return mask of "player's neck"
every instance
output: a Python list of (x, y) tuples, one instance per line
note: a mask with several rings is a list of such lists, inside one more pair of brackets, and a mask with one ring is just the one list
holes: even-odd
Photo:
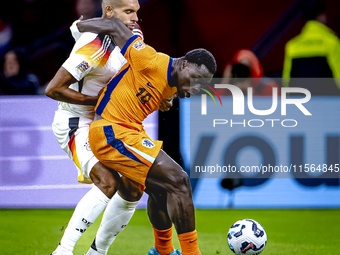
[(169, 82), (169, 86), (172, 87), (173, 87), (177, 86), (178, 76), (178, 71), (180, 67), (181, 59), (182, 58), (174, 58), (172, 63), (171, 72), (171, 78)]

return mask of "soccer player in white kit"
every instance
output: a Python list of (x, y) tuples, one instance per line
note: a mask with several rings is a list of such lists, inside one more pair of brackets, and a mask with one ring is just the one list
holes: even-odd
[[(100, 229), (97, 233), (96, 238), (87, 254), (106, 254), (110, 245), (119, 232), (123, 230), (131, 218), (143, 192), (126, 178), (120, 178), (115, 171), (111, 171), (97, 160), (91, 151), (88, 140), (89, 127), (94, 117), (94, 107), (101, 91), (126, 61), (110, 36), (91, 33), (79, 33), (75, 23), (70, 27), (76, 43), (69, 57), (58, 71), (46, 88), (46, 95), (59, 101), (53, 124), (53, 131), (61, 147), (75, 163), (78, 171), (78, 181), (82, 183), (95, 183), (93, 187), (80, 201), (76, 207), (71, 219), (57, 248), (52, 254), (57, 255), (66, 255), (73, 254), (74, 246), (84, 232), (102, 212), (106, 208), (102, 221)], [(137, 13), (139, 5), (137, 0), (102, 0), (103, 18), (115, 17), (120, 19), (132, 30), (142, 37), (142, 34), (137, 25), (138, 18)], [(167, 110), (171, 105), (167, 102), (163, 102), (163, 109)], [(120, 191), (116, 193), (118, 186)]]

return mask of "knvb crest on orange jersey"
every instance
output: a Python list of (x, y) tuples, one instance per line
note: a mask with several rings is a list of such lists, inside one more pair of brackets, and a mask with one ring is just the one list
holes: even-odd
[(143, 139), (142, 141), (142, 145), (147, 148), (154, 148), (155, 146), (155, 144), (151, 141), (148, 139)]

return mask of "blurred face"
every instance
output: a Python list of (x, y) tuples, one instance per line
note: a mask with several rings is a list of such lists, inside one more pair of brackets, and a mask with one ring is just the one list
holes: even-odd
[(79, 16), (82, 15), (83, 15), (84, 19), (86, 19), (91, 18), (95, 16), (95, 11), (94, 13), (95, 8), (93, 0), (77, 0), (76, 5), (76, 11)]
[[(138, 11), (140, 7), (138, 1), (139, 0), (121, 0), (121, 2), (108, 5), (104, 8), (105, 10), (104, 14), (105, 13), (104, 17), (107, 18), (113, 17), (118, 18), (132, 31), (134, 29), (135, 25), (138, 20), (137, 11)], [(103, 3), (104, 5), (104, 0)]]
[(20, 66), (18, 61), (17, 56), (14, 52), (8, 52), (4, 57), (4, 74), (7, 78), (15, 76), (19, 74)]
[[(178, 95), (180, 98), (189, 97), (195, 94), (199, 91), (203, 84), (199, 83), (200, 82), (195, 83), (195, 79), (204, 78), (208, 78), (210, 81), (213, 76), (205, 66), (203, 65), (202, 64), (200, 68), (197, 64), (189, 63), (185, 60), (184, 60), (177, 74), (178, 76), (178, 82), (177, 87)], [(190, 83), (190, 81), (194, 81)]]
[(324, 12), (322, 13), (321, 13), (317, 16), (317, 20), (323, 24), (326, 25), (328, 24), (328, 17), (326, 13)]

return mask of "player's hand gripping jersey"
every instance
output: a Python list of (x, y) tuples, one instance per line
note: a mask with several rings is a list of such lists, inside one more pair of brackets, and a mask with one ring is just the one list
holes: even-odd
[[(70, 88), (89, 96), (97, 96), (100, 90), (105, 87), (108, 82), (126, 62), (126, 61), (120, 51), (120, 48), (116, 46), (110, 36), (106, 35), (100, 35), (92, 33), (80, 33), (76, 25), (77, 21), (70, 28), (73, 36), (76, 42), (68, 59), (64, 62), (63, 67), (78, 81), (70, 86)], [(67, 110), (77, 115), (93, 119), (94, 115), (94, 107), (92, 106), (78, 105), (61, 102), (59, 104), (59, 108)], [(143, 35), (138, 24), (137, 23), (133, 33), (139, 36), (143, 39)]]
[(156, 158), (162, 146), (162, 141), (152, 141), (143, 129), (142, 122), (149, 114), (158, 109), (161, 101), (174, 95), (177, 91), (177, 87), (170, 87), (168, 82), (171, 77), (172, 58), (162, 53), (158, 53), (151, 47), (145, 44), (137, 36), (133, 36), (128, 41), (121, 51), (128, 62), (124, 65), (116, 76), (109, 83), (98, 101), (95, 112), (104, 118), (91, 124), (89, 135), (91, 148), (94, 154), (104, 165), (117, 171), (123, 175), (145, 186), (146, 177), (149, 170)]

